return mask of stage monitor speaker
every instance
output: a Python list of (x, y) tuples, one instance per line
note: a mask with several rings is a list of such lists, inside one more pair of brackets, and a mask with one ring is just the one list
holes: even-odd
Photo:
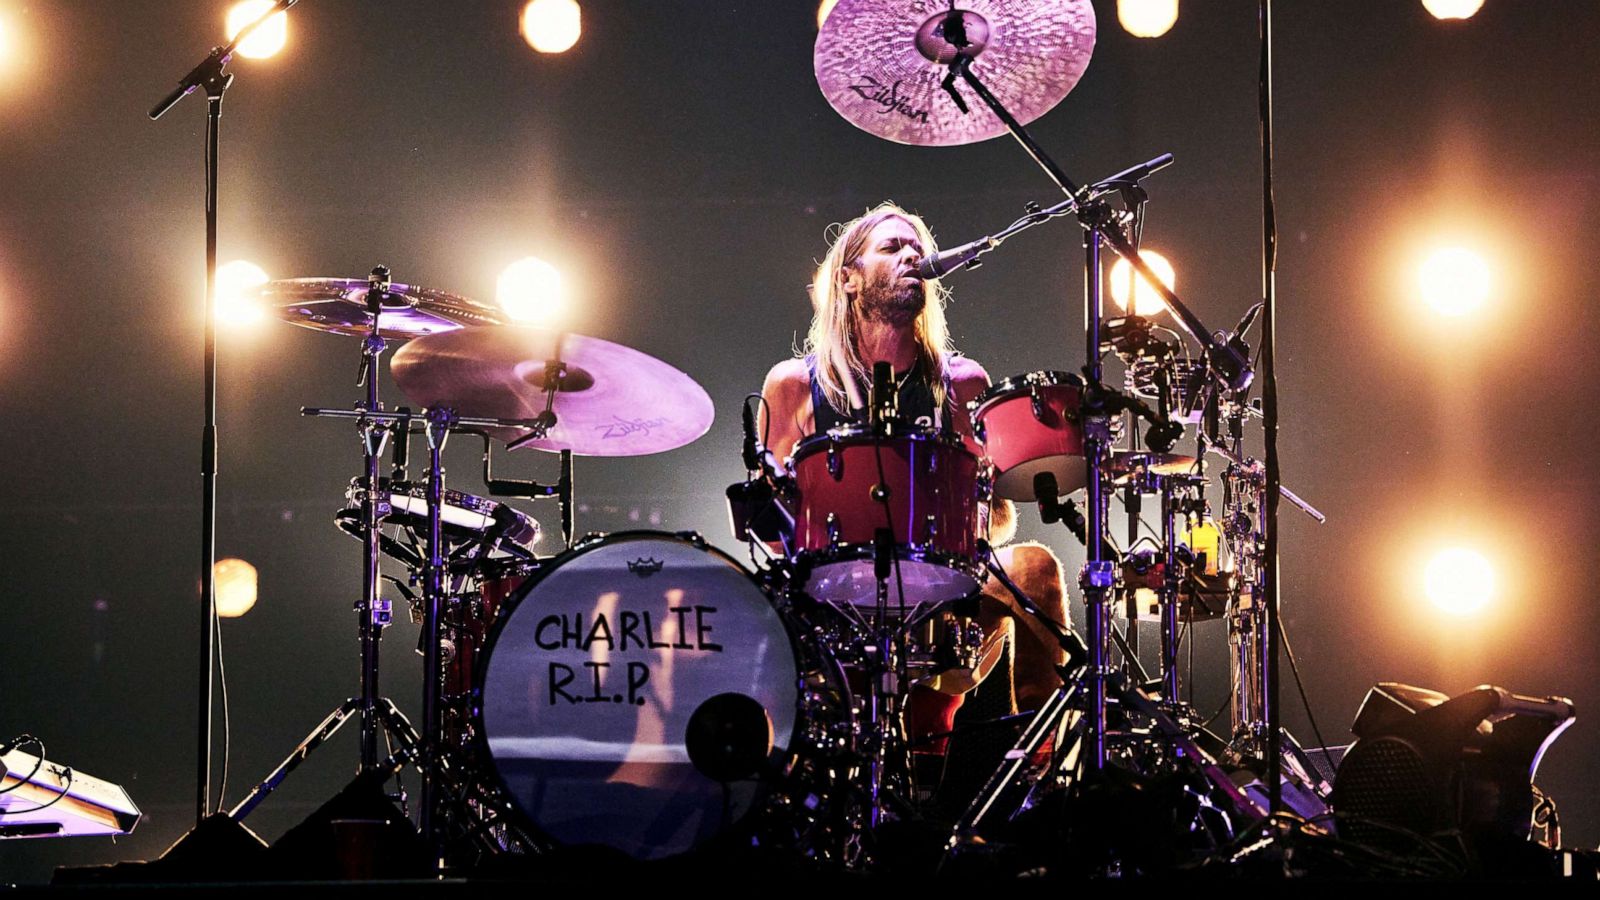
[(1381, 683), (1369, 691), (1350, 730), (1358, 737), (1341, 761), (1335, 777), (1332, 804), (1340, 837), (1406, 855), (1421, 850), (1421, 841), (1457, 833), (1476, 849), (1530, 840), (1535, 802), (1533, 779), (1544, 751), (1575, 718), (1570, 699), (1522, 697), (1498, 687), (1482, 686), (1452, 698), (1436, 691), (1395, 683)]

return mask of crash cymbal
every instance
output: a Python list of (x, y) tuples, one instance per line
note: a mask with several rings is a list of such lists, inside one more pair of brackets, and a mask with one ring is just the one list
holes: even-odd
[[(532, 420), (545, 410), (546, 363), (558, 355), (567, 368), (551, 408), (557, 419), (546, 435), (520, 445), (554, 451), (567, 449), (584, 456), (637, 456), (674, 449), (694, 441), (709, 429), (715, 414), (707, 392), (687, 374), (645, 353), (603, 339), (520, 326), (465, 328), (418, 338), (395, 353), (390, 368), (402, 392), (413, 402), (424, 407), (448, 407), (465, 416)], [(511, 443), (532, 433), (526, 429), (504, 428), (492, 430), (495, 436)]]
[(944, 26), (952, 5), (961, 9), (973, 74), (1017, 121), (1025, 125), (1050, 110), (1068, 94), (1083, 75), (1093, 51), (1097, 22), (1088, 0), (839, 0), (820, 30), (814, 49), (814, 71), (825, 98), (847, 121), (877, 136), (903, 144), (941, 146), (975, 143), (1007, 133), (1006, 127), (961, 78), (955, 85), (970, 110), (964, 114), (941, 86), (957, 50), (946, 38)]
[(1195, 457), (1179, 454), (1144, 451), (1113, 450), (1110, 465), (1110, 470), (1115, 481), (1121, 482), (1139, 472), (1155, 475), (1166, 476), (1200, 475), (1201, 471)]
[[(279, 317), (293, 324), (317, 330), (348, 335), (365, 335), (370, 331), (371, 317), (367, 307), (368, 280), (347, 278), (296, 278), (269, 282), (252, 292), (252, 297), (275, 308)], [(379, 319), (381, 336), (390, 339), (408, 339), (469, 326), (500, 324), (506, 320), (502, 310), (457, 295), (412, 285), (393, 283), (383, 295)]]

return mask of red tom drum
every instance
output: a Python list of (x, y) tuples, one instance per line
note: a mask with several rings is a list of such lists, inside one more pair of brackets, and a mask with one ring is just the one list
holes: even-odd
[[(874, 539), (879, 528), (891, 529), (898, 571), (888, 581), (890, 607), (920, 607), (954, 601), (980, 588), (982, 563), (977, 544), (989, 490), (978, 460), (957, 437), (921, 428), (892, 433), (863, 426), (847, 426), (805, 439), (796, 448), (792, 463), (798, 490), (796, 550), (806, 576), (806, 591), (817, 599), (841, 607), (875, 607), (877, 584), (874, 574)], [(880, 486), (888, 489), (880, 501)]]
[(1005, 379), (990, 388), (969, 404), (976, 434), (994, 468), (994, 496), (1028, 503), (1036, 499), (1033, 483), (1036, 475), (1047, 472), (1054, 475), (1061, 496), (1084, 487), (1086, 482), (1083, 427), (1079, 414), (1083, 381), (1074, 374), (1056, 371), (1037, 371)]

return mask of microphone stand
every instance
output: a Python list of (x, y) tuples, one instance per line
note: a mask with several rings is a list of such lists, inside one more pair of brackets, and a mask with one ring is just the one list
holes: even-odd
[(217, 629), (214, 585), (216, 498), (218, 443), (216, 423), (216, 337), (215, 318), (217, 251), (217, 199), (220, 116), (223, 97), (234, 76), (224, 71), (236, 48), (271, 16), (288, 10), (299, 0), (278, 0), (272, 9), (239, 31), (231, 41), (212, 49), (148, 115), (155, 121), (195, 89), (203, 88), (207, 97), (207, 124), (205, 140), (205, 179), (206, 281), (203, 378), (204, 394), (204, 421), (201, 444), (201, 471), (202, 479), (200, 608), (201, 645), (197, 756), (196, 819), (197, 825), (211, 810), (210, 794), (213, 678)]
[(973, 72), (959, 12), (952, 12), (944, 28), (944, 37), (959, 49), (949, 64), (944, 86), (960, 109), (967, 110), (954, 82), (959, 78), (968, 85), (1069, 199), (1069, 205), (1084, 229), (1086, 382), (1083, 412), (1087, 469), (1087, 560), (1078, 579), (1085, 595), (1087, 648), (1085, 765), (1091, 775), (1101, 774), (1107, 766), (1107, 685), (1115, 674), (1109, 664), (1109, 603), (1115, 583), (1115, 566), (1101, 551), (1107, 528), (1106, 470), (1111, 446), (1109, 419), (1103, 406), (1105, 390), (1101, 382), (1101, 326), (1103, 318), (1102, 248), (1107, 246), (1124, 259), (1155, 288), (1177, 321), (1204, 349), (1214, 375), (1232, 390), (1244, 389), (1253, 378), (1248, 359), (1236, 343), (1222, 344), (1151, 270), (1134, 249), (1107, 197), (1161, 166), (1159, 159), (1129, 171), (1134, 174), (1080, 188), (1074, 184)]

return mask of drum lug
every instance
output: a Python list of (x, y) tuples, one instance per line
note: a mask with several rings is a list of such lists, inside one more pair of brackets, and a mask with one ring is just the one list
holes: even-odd
[(836, 481), (841, 480), (842, 474), (842, 469), (841, 460), (837, 453), (837, 444), (830, 441), (827, 451), (826, 465), (830, 476)]
[(938, 535), (937, 515), (932, 513), (926, 515), (925, 519), (926, 527), (925, 526), (926, 537), (925, 544), (930, 546)]
[(1047, 424), (1045, 419), (1047, 408), (1038, 385), (1032, 385), (1029, 390), (1030, 396), (1030, 404), (1033, 416), (1042, 424)]
[(979, 443), (986, 444), (986, 429), (984, 421), (980, 420), (973, 420), (973, 432), (974, 436)]
[(927, 453), (927, 471), (930, 475), (938, 472), (938, 453), (935, 451)]
[(828, 512), (825, 522), (825, 526), (829, 547), (836, 547), (838, 543), (840, 535), (840, 528), (837, 514), (833, 512)]

